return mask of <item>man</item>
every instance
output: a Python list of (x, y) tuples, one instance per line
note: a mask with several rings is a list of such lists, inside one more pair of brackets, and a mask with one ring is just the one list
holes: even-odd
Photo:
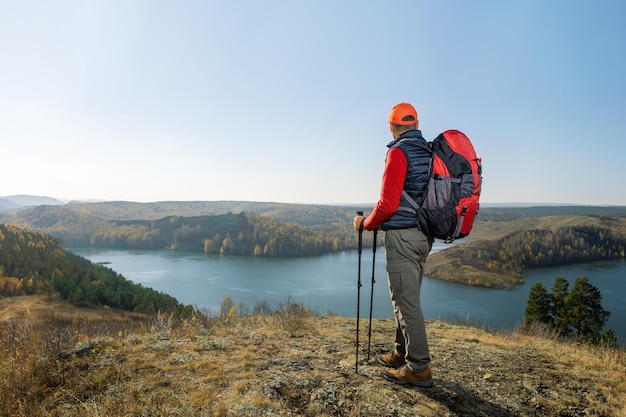
[(423, 315), (420, 303), (420, 294), (424, 263), (432, 247), (433, 239), (422, 233), (418, 226), (418, 220), (402, 193), (406, 193), (415, 200), (419, 202), (428, 185), (430, 154), (423, 146), (426, 142), (418, 128), (419, 124), (417, 112), (411, 104), (399, 103), (390, 110), (388, 121), (394, 140), (387, 145), (389, 149), (386, 158), (380, 197), (372, 213), (368, 217), (358, 216), (354, 217), (354, 226), (356, 230), (375, 230), (380, 228), (385, 231), (386, 264), (390, 294), (396, 320), (396, 332), (394, 348), (390, 353), (377, 356), (378, 361), (389, 368), (384, 374), (385, 378), (397, 384), (408, 384), (424, 387), (432, 387), (432, 381), (429, 351)]

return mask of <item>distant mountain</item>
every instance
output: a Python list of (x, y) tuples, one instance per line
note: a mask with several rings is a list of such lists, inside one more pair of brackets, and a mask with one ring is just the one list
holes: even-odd
[(0, 213), (8, 211), (21, 207), (17, 204), (9, 200), (5, 200), (4, 198), (0, 198)]
[(4, 212), (26, 207), (45, 205), (61, 205), (66, 204), (65, 202), (51, 197), (43, 196), (21, 195), (8, 196), (0, 197), (0, 212)]

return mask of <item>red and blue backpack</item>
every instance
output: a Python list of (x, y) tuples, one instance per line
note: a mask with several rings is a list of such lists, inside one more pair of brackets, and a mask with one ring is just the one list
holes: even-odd
[(457, 239), (465, 237), (469, 234), (473, 226), (475, 218), (479, 210), (479, 201), (482, 184), (482, 165), (469, 138), (459, 130), (446, 130), (427, 145), (432, 153), (430, 180), (421, 202), (417, 202), (403, 191), (403, 195), (416, 211), (419, 218), (420, 229), (427, 235), (449, 243)]

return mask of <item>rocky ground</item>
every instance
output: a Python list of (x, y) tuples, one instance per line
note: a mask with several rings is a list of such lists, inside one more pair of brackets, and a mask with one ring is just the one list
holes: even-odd
[[(341, 317), (319, 317), (295, 307), (276, 315), (222, 320), (197, 320), (176, 324), (170, 319), (159, 317), (150, 326), (90, 337), (78, 336), (76, 347), (56, 353), (54, 357), (24, 357), (4, 358), (0, 393), (5, 404), (4, 415), (55, 416), (427, 416), (626, 416), (626, 359), (623, 351), (608, 350), (562, 342), (539, 336), (520, 333), (507, 335), (491, 333), (477, 328), (437, 321), (427, 323), (435, 386), (427, 389), (397, 386), (381, 378), (385, 368), (375, 363), (374, 354), (386, 352), (391, 346), (394, 323), (390, 320), (374, 320), (370, 358), (367, 362), (367, 321), (362, 321), (359, 372), (355, 372), (355, 320)], [(31, 364), (26, 373), (31, 383), (14, 384), (17, 376), (6, 369), (16, 369), (20, 361)]]

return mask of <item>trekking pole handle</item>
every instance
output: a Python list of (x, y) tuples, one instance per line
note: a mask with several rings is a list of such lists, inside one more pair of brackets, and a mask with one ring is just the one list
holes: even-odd
[[(361, 223), (358, 230), (358, 251), (359, 255), (361, 254), (362, 250), (362, 238), (363, 226), (363, 222), (361, 222)], [(357, 211), (357, 215), (362, 216), (363, 216), (363, 211)]]
[[(363, 223), (364, 219), (359, 226), (359, 231), (362, 231), (363, 229)], [(364, 215), (363, 211), (357, 211), (357, 215), (362, 216)]]

